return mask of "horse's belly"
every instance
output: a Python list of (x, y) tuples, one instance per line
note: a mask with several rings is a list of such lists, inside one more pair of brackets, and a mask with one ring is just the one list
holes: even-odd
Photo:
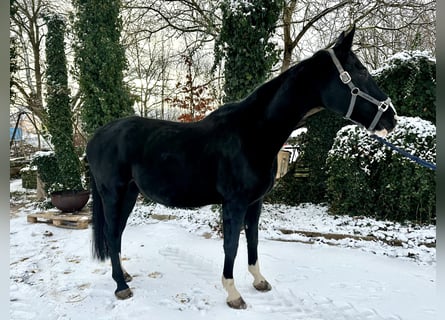
[(198, 207), (210, 204), (221, 203), (221, 199), (219, 195), (215, 193), (203, 192), (191, 192), (190, 190), (172, 189), (168, 188), (152, 192), (147, 192), (146, 196), (156, 202), (167, 206), (176, 207)]
[(221, 197), (216, 190), (216, 187), (209, 181), (196, 177), (192, 178), (183, 176), (169, 177), (165, 175), (162, 177), (156, 175), (150, 178), (147, 177), (141, 181), (136, 181), (141, 192), (150, 199), (156, 202), (167, 206), (178, 207), (197, 207), (217, 203), (221, 203)]

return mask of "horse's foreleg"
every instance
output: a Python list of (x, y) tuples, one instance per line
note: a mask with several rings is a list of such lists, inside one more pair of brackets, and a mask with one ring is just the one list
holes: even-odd
[(262, 291), (269, 291), (272, 287), (260, 272), (257, 249), (258, 245), (258, 226), (260, 214), (261, 212), (262, 202), (261, 200), (253, 204), (248, 207), (245, 220), (245, 229), (247, 241), (248, 253), (248, 268), (249, 272), (253, 275), (254, 279), (253, 285), (257, 290)]
[(228, 294), (227, 303), (231, 308), (240, 309), (246, 309), (247, 305), (236, 288), (233, 277), (233, 269), (238, 247), (240, 231), (245, 212), (242, 207), (236, 204), (223, 204), (223, 221), (224, 243), (225, 260), (222, 279), (222, 283)]

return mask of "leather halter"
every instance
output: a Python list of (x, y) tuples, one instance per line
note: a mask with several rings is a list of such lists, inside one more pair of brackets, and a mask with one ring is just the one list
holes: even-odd
[(378, 108), (377, 112), (373, 120), (367, 130), (374, 131), (375, 127), (379, 121), (383, 113), (390, 107), (391, 107), (395, 115), (397, 114), (395, 109), (391, 102), (391, 99), (388, 97), (385, 101), (380, 101), (362, 91), (357, 87), (355, 86), (349, 73), (344, 70), (333, 49), (331, 48), (325, 50), (329, 52), (329, 53), (339, 73), (340, 78), (343, 83), (348, 85), (351, 90), (351, 99), (349, 107), (347, 112), (344, 118), (350, 120), (354, 122), (350, 117), (354, 109), (357, 97), (359, 96), (372, 103), (376, 105)]

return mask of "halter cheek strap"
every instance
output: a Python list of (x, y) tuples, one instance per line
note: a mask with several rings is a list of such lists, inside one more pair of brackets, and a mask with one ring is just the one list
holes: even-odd
[(354, 122), (350, 117), (354, 109), (357, 97), (359, 96), (370, 102), (374, 104), (378, 107), (377, 112), (373, 120), (367, 130), (374, 131), (374, 130), (382, 115), (390, 106), (393, 110), (396, 115), (396, 112), (393, 106), (389, 97), (384, 101), (380, 101), (376, 99), (368, 94), (362, 91), (357, 87), (355, 86), (349, 73), (344, 70), (333, 49), (329, 47), (328, 51), (339, 73), (340, 78), (343, 83), (348, 85), (351, 90), (351, 99), (347, 113), (344, 117)]

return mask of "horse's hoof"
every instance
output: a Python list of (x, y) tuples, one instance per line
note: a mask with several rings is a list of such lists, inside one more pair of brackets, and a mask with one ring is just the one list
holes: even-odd
[(125, 282), (131, 282), (133, 278), (132, 277), (131, 275), (126, 272), (124, 274), (124, 278)]
[(254, 283), (253, 285), (256, 290), (264, 292), (270, 291), (272, 288), (272, 286), (265, 280), (263, 280), (256, 284)]
[(239, 297), (239, 298), (232, 301), (227, 301), (227, 305), (232, 308), (235, 309), (245, 309), (247, 308), (247, 304), (245, 302), (242, 298), (243, 297)]
[(116, 291), (115, 294), (117, 298), (122, 300), (130, 298), (134, 295), (133, 294), (130, 288), (128, 288), (120, 291)]

